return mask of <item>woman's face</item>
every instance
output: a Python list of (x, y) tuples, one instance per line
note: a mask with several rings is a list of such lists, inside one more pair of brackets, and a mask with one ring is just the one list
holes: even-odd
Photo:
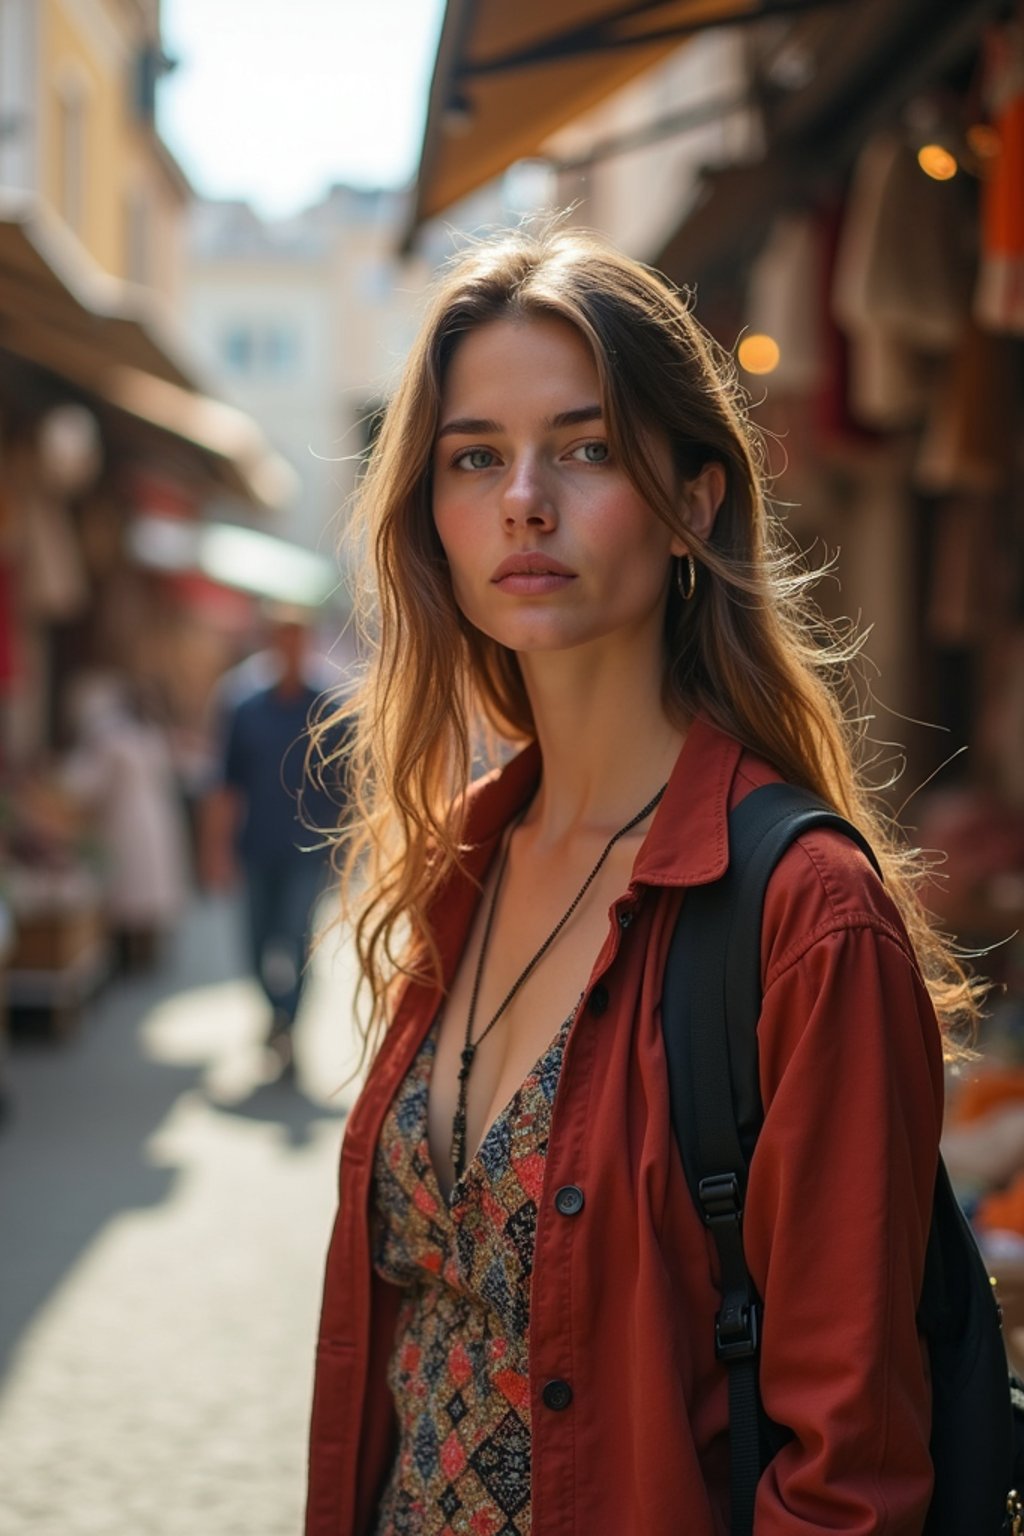
[[(469, 622), (499, 643), (521, 654), (634, 639), (646, 645), (661, 634), (672, 558), (686, 546), (651, 510), (611, 452), (602, 415), (598, 373), (589, 347), (575, 327), (557, 317), (492, 321), (469, 333), (456, 348), (445, 377), (433, 464), (433, 515), (450, 567), (456, 601)], [(651, 437), (646, 446), (666, 486), (675, 485), (668, 442)]]

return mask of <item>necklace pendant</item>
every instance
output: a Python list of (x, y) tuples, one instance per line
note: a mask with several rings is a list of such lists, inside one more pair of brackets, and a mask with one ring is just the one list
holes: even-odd
[(466, 1127), (466, 1118), (463, 1109), (458, 1109), (454, 1117), (452, 1126), (451, 1159), (456, 1180), (461, 1178), (464, 1167)]
[[(499, 895), (509, 857), (510, 835), (505, 838), (504, 847), (489, 904), (477, 959), (466, 1024), (465, 1044), (460, 1053), (457, 1105), (452, 1124), (451, 1158), (456, 1179), (461, 1178), (465, 1167), (468, 1082), (477, 1049), (497, 1024), (577, 909), (617, 842), (646, 818), (660, 802), (667, 786), (663, 785), (647, 804), (611, 837), (571, 904), (517, 978), (487, 1024), (472, 1043), (478, 998)], [(513, 825), (519, 826), (525, 810)]]

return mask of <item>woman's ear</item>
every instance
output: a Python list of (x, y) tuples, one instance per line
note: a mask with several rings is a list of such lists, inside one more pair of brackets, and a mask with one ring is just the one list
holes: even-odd
[[(682, 493), (685, 504), (685, 521), (698, 537), (705, 540), (710, 537), (717, 513), (724, 499), (726, 490), (726, 473), (724, 465), (714, 459), (705, 464), (697, 476), (686, 482)], [(672, 553), (676, 555), (686, 555), (690, 553), (685, 538), (677, 537), (672, 543)]]

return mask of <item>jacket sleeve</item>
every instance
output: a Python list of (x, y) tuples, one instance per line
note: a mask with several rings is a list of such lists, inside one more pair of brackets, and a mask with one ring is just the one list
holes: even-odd
[[(810, 850), (798, 843), (780, 864), (781, 892), (766, 903), (765, 991), (757, 1038), (765, 1121), (751, 1164), (744, 1238), (751, 1272), (764, 1302), (760, 1383), (766, 1412), (794, 1435), (768, 1466), (758, 1487), (755, 1536), (805, 1536), (825, 1530), (869, 1536), (920, 1536), (931, 1492), (930, 1409), (927, 1357), (916, 1328), (941, 1124), (942, 1074), (940, 1039), (934, 1012), (897, 915), (858, 853), (833, 851), (820, 836)], [(848, 879), (829, 860), (846, 861)]]

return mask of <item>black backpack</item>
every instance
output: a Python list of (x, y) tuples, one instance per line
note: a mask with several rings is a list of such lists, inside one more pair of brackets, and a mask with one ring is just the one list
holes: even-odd
[[(760, 1303), (746, 1266), (742, 1243), (742, 1219), (748, 1167), (763, 1116), (757, 1068), (756, 1024), (761, 1009), (760, 934), (765, 889), (772, 870), (791, 841), (812, 827), (833, 827), (856, 842), (878, 868), (873, 853), (857, 829), (811, 794), (792, 785), (770, 784), (751, 792), (729, 816), (730, 866), (721, 880), (688, 891), (666, 963), (662, 1007), (672, 1120), (692, 1198), (714, 1238), (720, 1262), (721, 1306), (716, 1319), (716, 1351), (729, 1376), (732, 1536), (752, 1536), (756, 1486), (764, 1466), (790, 1435), (763, 1413), (758, 1386)], [(933, 1396), (932, 1456), (936, 1481), (923, 1536), (1022, 1536), (1024, 1519), (1015, 1491), (1015, 1472), (1024, 1465), (1024, 1393), (1008, 1372), (999, 1310), (986, 1268), (940, 1159), (918, 1321), (930, 1352)]]

